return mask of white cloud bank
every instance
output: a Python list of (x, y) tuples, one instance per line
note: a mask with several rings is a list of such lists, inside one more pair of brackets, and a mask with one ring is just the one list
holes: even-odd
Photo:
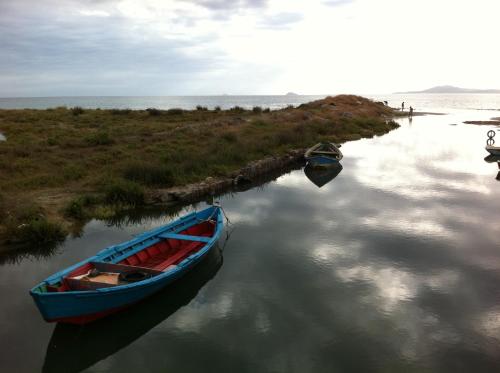
[(281, 94), (291, 90), (312, 94), (349, 92), (360, 93), (381, 93), (446, 84), (482, 88), (500, 88), (500, 75), (496, 74), (498, 58), (496, 20), (500, 10), (500, 2), (493, 0), (460, 1), (444, 0), (346, 0), (338, 1), (242, 0), (236, 1), (214, 0), (189, 1), (125, 0), (83, 1), (79, 0), (43, 1), (22, 0), (0, 4), (0, 41), (4, 55), (0, 63), (0, 96), (82, 94), (154, 95), (173, 94), (218, 94), (222, 93), (247, 94)]

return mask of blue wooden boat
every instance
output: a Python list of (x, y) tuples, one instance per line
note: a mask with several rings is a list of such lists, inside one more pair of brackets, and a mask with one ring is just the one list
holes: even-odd
[(223, 228), (223, 215), (220, 207), (212, 206), (204, 210), (191, 213), (171, 223), (140, 235), (130, 241), (104, 249), (96, 255), (59, 272), (49, 277), (32, 289), (30, 293), (45, 320), (51, 322), (63, 322), (81, 324), (87, 323), (119, 311), (155, 293), (193, 268), (209, 251), (217, 243)]
[(306, 151), (304, 156), (308, 164), (312, 167), (329, 167), (337, 164), (343, 157), (342, 153), (339, 148), (340, 147), (332, 143), (324, 142), (315, 145)]

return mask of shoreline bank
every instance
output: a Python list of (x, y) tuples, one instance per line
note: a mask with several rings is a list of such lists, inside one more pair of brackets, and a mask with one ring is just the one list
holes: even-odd
[(209, 110), (203, 107), (190, 111), (175, 109), (166, 110), (150, 109), (144, 111), (71, 109), (63, 108), (44, 110), (0, 110), (0, 131), (7, 135), (8, 140), (0, 144), (0, 171), (7, 176), (0, 181), (0, 235), (4, 242), (25, 242), (32, 245), (47, 241), (51, 235), (58, 241), (63, 240), (66, 234), (90, 219), (108, 217), (126, 208), (145, 205), (171, 205), (196, 201), (206, 196), (230, 190), (235, 184), (244, 184), (261, 175), (281, 169), (301, 159), (304, 149), (320, 141), (342, 142), (384, 134), (399, 126), (391, 119), (402, 115), (381, 104), (358, 96), (341, 95), (279, 110), (271, 111), (258, 107), (248, 110), (236, 107), (228, 110)]

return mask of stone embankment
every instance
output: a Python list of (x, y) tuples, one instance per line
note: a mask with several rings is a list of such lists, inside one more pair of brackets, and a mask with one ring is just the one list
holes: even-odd
[(197, 201), (207, 196), (220, 194), (231, 189), (248, 183), (252, 183), (255, 179), (273, 171), (285, 169), (291, 165), (303, 160), (304, 149), (292, 150), (285, 155), (280, 157), (270, 157), (260, 160), (252, 162), (239, 170), (233, 173), (229, 177), (219, 178), (207, 177), (204, 181), (183, 186), (163, 189), (156, 189), (147, 193), (146, 198), (146, 204), (172, 205)]

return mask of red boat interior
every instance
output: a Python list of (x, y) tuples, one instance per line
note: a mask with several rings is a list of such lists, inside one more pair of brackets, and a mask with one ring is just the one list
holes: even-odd
[[(189, 256), (197, 252), (205, 245), (208, 238), (213, 236), (215, 227), (213, 223), (205, 221), (176, 234), (166, 234), (164, 239), (153, 245), (147, 247), (123, 259), (117, 263), (95, 262), (90, 262), (74, 270), (63, 278), (62, 282), (54, 285), (47, 285), (47, 291), (52, 292), (58, 292), (76, 290), (93, 290), (104, 287), (117, 286), (117, 276), (121, 273), (130, 273), (140, 271), (150, 276), (154, 276), (173, 268)], [(94, 269), (100, 272), (108, 274), (107, 278), (104, 277), (88, 279), (85, 275)], [(176, 238), (170, 238), (167, 236), (173, 236)], [(116, 275), (114, 281), (112, 275)]]

